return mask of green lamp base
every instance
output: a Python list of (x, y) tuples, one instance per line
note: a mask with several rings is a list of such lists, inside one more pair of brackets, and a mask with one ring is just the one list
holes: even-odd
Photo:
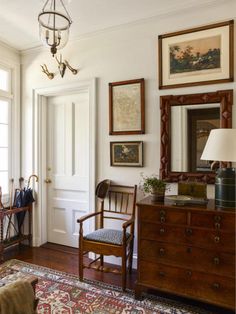
[(215, 183), (215, 203), (216, 207), (218, 207), (227, 209), (236, 209), (236, 178), (236, 169), (234, 168), (219, 168), (217, 171)]

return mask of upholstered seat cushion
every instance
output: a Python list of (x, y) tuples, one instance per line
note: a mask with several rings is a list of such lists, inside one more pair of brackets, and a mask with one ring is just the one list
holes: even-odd
[[(87, 240), (94, 241), (108, 243), (118, 245), (122, 245), (123, 236), (123, 232), (119, 230), (110, 229), (102, 228), (104, 229), (99, 229), (83, 237)], [(130, 236), (130, 235), (127, 231), (126, 233), (126, 238), (127, 240)]]

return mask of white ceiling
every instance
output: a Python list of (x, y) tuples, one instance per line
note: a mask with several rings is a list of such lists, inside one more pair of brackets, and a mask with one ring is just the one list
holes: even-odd
[[(222, 2), (219, 0), (67, 0), (68, 3), (67, 8), (71, 16), (73, 21), (70, 38), (72, 40), (85, 34), (102, 30), (112, 27), (145, 19), (167, 13), (192, 7), (194, 8), (199, 6), (213, 4), (211, 3)], [(23, 50), (34, 47), (40, 46), (38, 31), (38, 14), (42, 9), (44, 2), (43, 0), (0, 0), (0, 41), (1, 41), (19, 50)]]

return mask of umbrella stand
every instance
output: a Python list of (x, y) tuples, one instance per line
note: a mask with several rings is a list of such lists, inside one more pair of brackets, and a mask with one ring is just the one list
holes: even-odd
[(4, 208), (4, 206), (2, 202), (2, 188), (0, 185), (0, 210), (3, 210)]
[[(12, 200), (13, 196), (14, 184), (14, 179), (12, 179), (14, 178), (10, 179), (10, 200), (9, 209), (12, 210)], [(8, 238), (9, 237), (10, 239), (10, 226), (13, 225), (12, 220), (12, 214), (13, 216), (12, 212), (8, 217), (8, 222), (6, 234), (6, 238)]]

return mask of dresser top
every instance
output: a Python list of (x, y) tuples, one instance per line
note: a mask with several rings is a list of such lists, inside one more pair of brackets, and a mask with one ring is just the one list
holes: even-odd
[(230, 209), (226, 209), (216, 208), (215, 205), (215, 200), (213, 199), (209, 199), (207, 203), (208, 204), (203, 205), (197, 204), (182, 204), (174, 205), (172, 201), (165, 199), (165, 201), (163, 202), (156, 202), (152, 201), (151, 196), (148, 196), (143, 199), (137, 202), (137, 206), (142, 205), (154, 207), (163, 207), (171, 209), (176, 209), (180, 208), (184, 210), (184, 209), (189, 210), (195, 210), (200, 211), (198, 210), (207, 211), (211, 211), (235, 213), (235, 209), (234, 208)]

